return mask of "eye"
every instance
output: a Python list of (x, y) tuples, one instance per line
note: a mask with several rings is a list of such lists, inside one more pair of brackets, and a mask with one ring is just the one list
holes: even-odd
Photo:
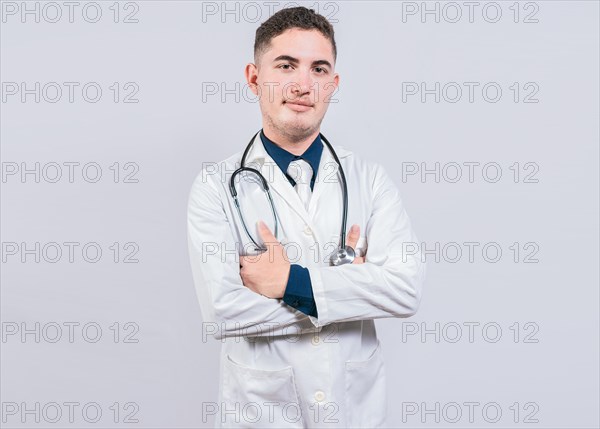
[(282, 65), (278, 66), (278, 68), (284, 68), (284, 71), (285, 70), (289, 70), (289, 68), (285, 68), (283, 67), (291, 67), (291, 65), (289, 64), (280, 64)]
[(327, 73), (327, 69), (326, 69), (322, 67), (315, 67), (315, 71), (317, 71), (317, 73), (321, 74), (325, 74)]

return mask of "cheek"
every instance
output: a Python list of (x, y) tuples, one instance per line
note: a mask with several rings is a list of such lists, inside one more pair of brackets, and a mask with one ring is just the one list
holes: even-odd
[[(259, 104), (261, 109), (267, 111), (273, 111), (277, 108), (275, 100), (278, 99), (273, 94), (269, 94), (269, 87), (262, 87), (261, 92), (259, 98)], [(271, 89), (271, 93), (273, 92)]]
[(316, 112), (320, 114), (324, 112), (328, 109), (331, 96), (330, 94), (326, 94), (322, 93), (324, 94), (320, 94), (320, 98), (316, 104), (315, 103), (315, 108)]
[(285, 93), (291, 94), (290, 83), (287, 81), (282, 81), (276, 77), (272, 77), (266, 76), (257, 83), (260, 85), (259, 94), (261, 101), (264, 105), (275, 104), (275, 105), (280, 104), (284, 99)]
[(334, 83), (332, 82), (325, 82), (322, 86), (321, 95), (320, 93), (321, 98), (320, 102), (321, 102), (326, 105), (328, 105), (331, 101), (335, 99), (336, 88)]

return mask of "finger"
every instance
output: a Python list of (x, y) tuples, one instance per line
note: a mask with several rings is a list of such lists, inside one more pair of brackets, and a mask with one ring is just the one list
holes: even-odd
[(360, 236), (360, 228), (357, 224), (353, 224), (347, 236), (346, 244), (354, 249), (355, 249), (358, 242), (358, 240)]
[(277, 240), (269, 228), (263, 221), (259, 221), (258, 224), (258, 231), (261, 238), (264, 243), (268, 243), (277, 242)]

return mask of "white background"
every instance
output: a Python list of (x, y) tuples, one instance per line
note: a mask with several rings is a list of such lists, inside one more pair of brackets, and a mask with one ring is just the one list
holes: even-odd
[[(320, 2), (318, 11), (332, 19), (336, 32), (340, 88), (321, 128), (330, 141), (383, 164), (398, 185), (419, 239), (433, 252), (427, 256), (428, 272), (421, 308), (414, 318), (377, 320), (388, 377), (390, 427), (497, 427), (590, 428), (599, 426), (598, 279), (598, 3), (594, 1), (558, 1), (478, 3), (471, 20), (465, 3), (426, 3), (441, 14), (421, 14), (422, 2)], [(202, 404), (217, 401), (218, 340), (202, 338), (202, 320), (191, 276), (186, 245), (186, 204), (191, 183), (206, 162), (217, 162), (238, 151), (261, 126), (259, 107), (244, 90), (243, 67), (251, 61), (255, 28), (286, 3), (226, 3), (231, 13), (223, 15), (223, 3), (148, 1), (118, 4), (98, 2), (102, 17), (94, 24), (95, 9), (80, 1), (69, 23), (68, 6), (57, 2), (63, 18), (51, 23), (57, 11), (39, 2), (26, 2), (27, 8), (40, 10), (40, 23), (33, 14), (9, 14), (12, 2), (2, 2), (1, 42), (2, 272), (1, 400), (5, 427), (92, 427), (187, 428), (212, 426), (212, 417), (202, 418)], [(440, 97), (406, 94), (406, 82), (424, 83), (429, 90), (440, 82)], [(85, 262), (80, 251), (85, 243), (98, 243), (104, 252), (98, 263)], [(100, 181), (91, 184), (82, 177), (82, 165), (95, 162), (103, 169)], [(98, 423), (86, 423), (80, 410), (88, 403), (97, 403), (103, 414)], [(95, 103), (84, 100), (81, 89), (89, 81), (103, 88), (102, 98)], [(481, 250), (488, 242), (504, 251), (497, 263), (486, 261)], [(497, 102), (484, 99), (481, 88), (488, 83), (503, 90)], [(82, 335), (83, 325), (100, 326), (103, 336), (95, 343)], [(412, 166), (434, 169), (437, 162), (441, 175), (408, 175)], [(483, 405), (493, 403), (503, 411), (498, 423), (487, 422), (496, 412), (482, 413)], [(40, 163), (39, 184), (33, 175), (9, 174), (13, 167), (34, 169)], [(58, 262), (50, 263), (52, 242), (59, 243), (64, 253)], [(63, 419), (52, 425), (52, 402), (61, 404)], [(40, 91), (22, 98), (10, 82)], [(62, 178), (55, 184), (46, 180), (55, 175), (51, 162), (62, 166)], [(77, 402), (74, 421), (69, 423), (65, 402)], [(64, 242), (79, 242), (71, 264)], [(485, 163), (501, 167), (502, 177), (493, 184), (496, 169), (481, 170)], [(63, 96), (51, 103), (53, 83), (63, 88)], [(460, 405), (463, 416), (454, 424), (452, 402)], [(50, 253), (25, 254), (37, 242)], [(71, 103), (64, 82), (78, 83)], [(124, 183), (124, 175), (135, 168), (137, 183)], [(67, 163), (77, 163), (73, 183), (69, 183)], [(478, 243), (471, 263), (465, 241)], [(465, 401), (478, 403), (471, 423)], [(52, 343), (55, 323), (62, 327), (62, 339)], [(33, 410), (38, 401), (43, 412), (21, 415), (21, 407)], [(471, 103), (464, 82), (477, 83)], [(478, 163), (471, 184), (466, 163)], [(39, 343), (34, 332), (21, 337), (22, 328), (34, 330), (39, 322)], [(73, 342), (68, 341), (68, 322), (76, 323)], [(462, 177), (453, 184), (455, 162), (461, 167)], [(135, 87), (137, 103), (122, 102)], [(138, 263), (122, 262), (133, 248)], [(121, 250), (116, 264), (111, 247), (116, 241)], [(411, 402), (420, 407), (414, 416), (406, 412)], [(7, 412), (12, 402), (20, 407), (16, 416)], [(120, 89), (118, 102), (113, 101), (115, 81)], [(220, 88), (217, 94), (205, 93), (213, 84)], [(476, 324), (471, 342), (467, 323)], [(124, 423), (130, 412), (139, 423)], [(535, 263), (524, 263), (533, 249)], [(139, 22), (122, 22), (129, 13)], [(464, 253), (454, 263), (457, 245)], [(115, 161), (121, 174), (114, 183)], [(516, 263), (512, 246), (521, 248)], [(464, 92), (454, 101), (456, 85)], [(457, 326), (463, 335), (453, 343)], [(497, 326), (503, 335), (493, 343)], [(517, 102), (512, 85), (520, 87)], [(463, 15), (453, 23), (457, 8)], [(115, 420), (114, 403), (121, 411)], [(115, 24), (114, 9), (121, 11)]]

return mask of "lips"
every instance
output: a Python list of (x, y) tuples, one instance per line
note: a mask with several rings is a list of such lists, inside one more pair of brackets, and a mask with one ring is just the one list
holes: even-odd
[(283, 102), (291, 109), (297, 111), (306, 111), (313, 107), (313, 105), (309, 103), (300, 101), (285, 101), (287, 102)]
[(307, 102), (293, 101), (287, 101), (284, 103), (289, 104), (294, 104), (303, 106), (312, 107), (312, 104)]

